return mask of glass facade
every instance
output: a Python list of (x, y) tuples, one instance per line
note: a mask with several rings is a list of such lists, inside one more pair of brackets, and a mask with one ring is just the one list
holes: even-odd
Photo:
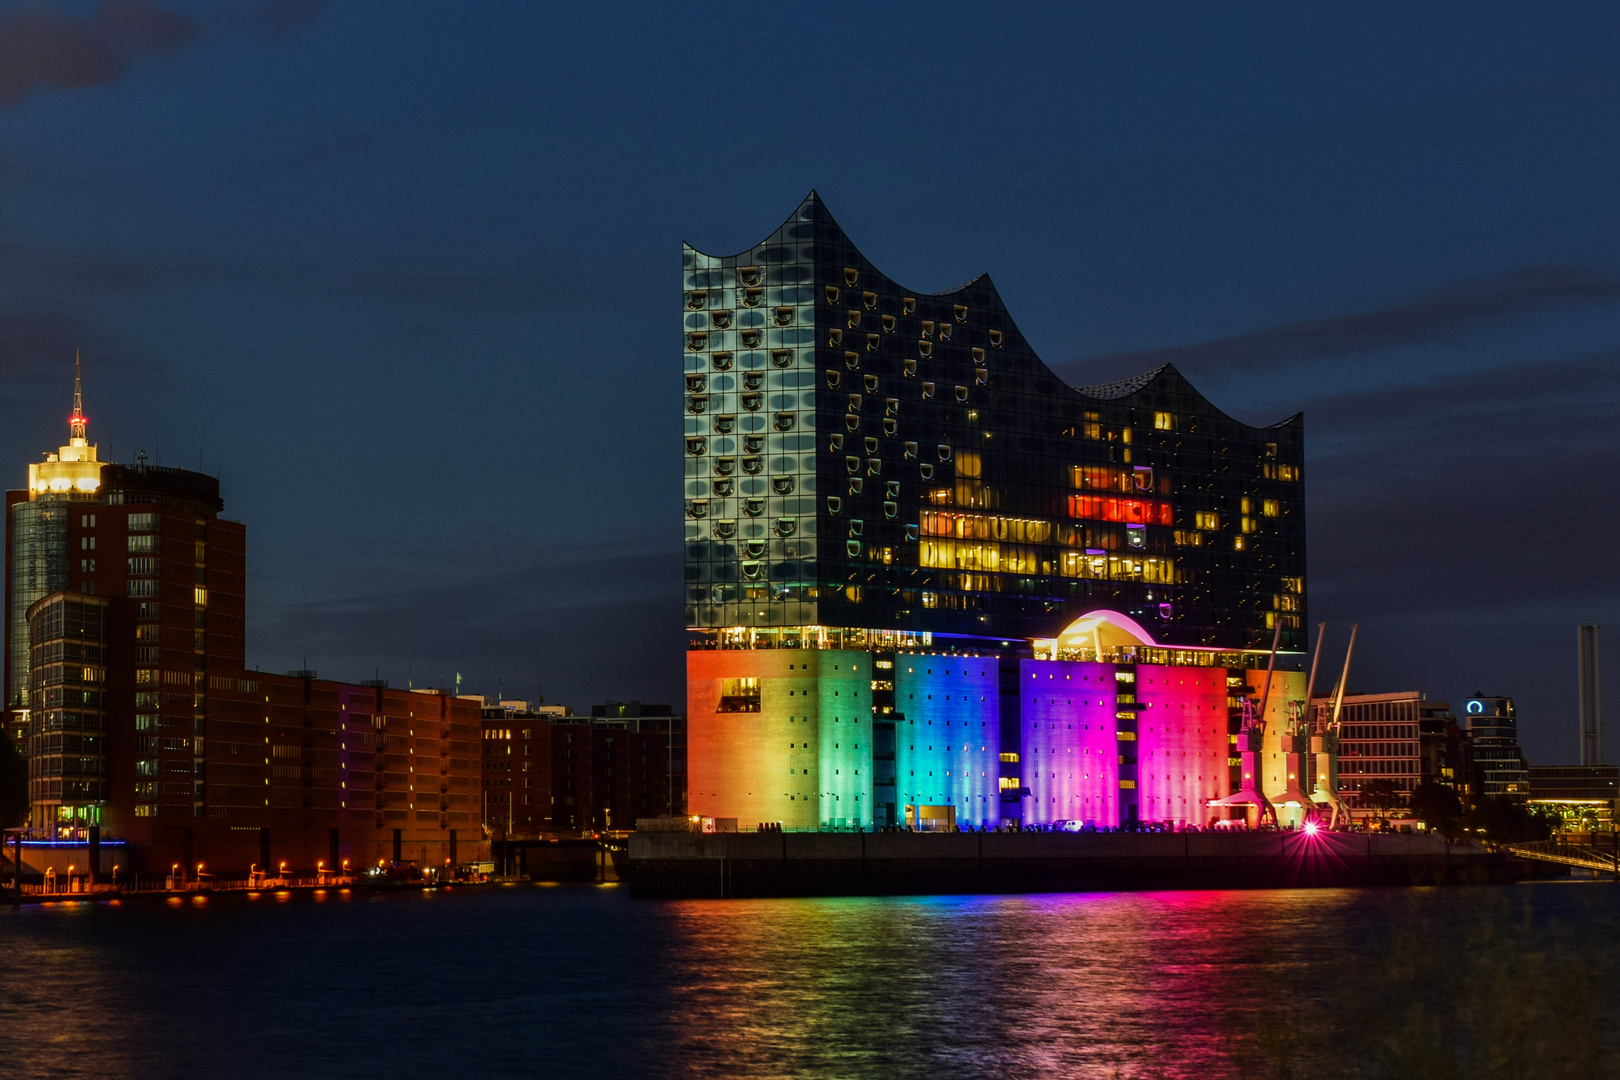
[[(1201, 824), (1227, 809), (1209, 805), (1251, 782), (1283, 796), (1297, 818), (1309, 802), (1315, 763), (1291, 719), (1303, 715), (1305, 624), (1303, 421), (1299, 416), (1259, 429), (1216, 410), (1170, 366), (1110, 385), (1070, 388), (1045, 366), (1016, 327), (988, 276), (934, 295), (900, 287), (861, 256), (813, 193), (770, 238), (738, 255), (713, 256), (685, 247), (682, 302), (685, 595), (687, 627), (690, 806), (694, 813), (800, 829), (872, 828), (941, 820), (977, 830), (1012, 822), (1107, 827), (1151, 821)], [(1235, 741), (1274, 642), (1282, 654), (1267, 708), (1272, 720), (1254, 777), (1242, 778)]]
[(1464, 707), (1465, 724), (1473, 742), (1473, 761), (1477, 779), (1476, 791), (1479, 796), (1501, 798), (1521, 803), (1527, 802), (1530, 794), (1529, 771), (1518, 742), (1516, 710), (1512, 697), (1477, 697), (1467, 701)]
[(66, 499), (45, 497), (36, 501), (15, 503), (10, 508), (10, 625), (8, 629), (10, 685), (6, 688), (9, 708), (28, 708), (31, 683), (29, 651), (28, 612), (33, 603), (51, 593), (67, 588), (70, 573), (68, 536), (70, 512), (76, 507)]
[(52, 828), (58, 836), (76, 837), (80, 830), (101, 823), (101, 810), (108, 798), (106, 702), (107, 599), (69, 593), (55, 593), (36, 602), (27, 613), (31, 655), (32, 705), (29, 715), (30, 798), (36, 826)]
[(716, 257), (685, 248), (683, 294), (686, 622), (714, 642), (812, 646), (821, 626), (1001, 639), (1055, 638), (1078, 614), (1100, 607), (1127, 613), (1165, 646), (1268, 649), (1280, 621), (1283, 651), (1303, 650), (1304, 560), (1303, 422), (1299, 415), (1265, 429), (1242, 424), (1215, 409), (1170, 366), (1106, 386), (1068, 387), (1043, 364), (1016, 327), (987, 275), (938, 295), (903, 289), (864, 259), (813, 194), (769, 239), (739, 255)]

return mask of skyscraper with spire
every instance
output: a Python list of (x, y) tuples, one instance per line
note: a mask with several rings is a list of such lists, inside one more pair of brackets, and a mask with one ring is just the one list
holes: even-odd
[[(440, 691), (407, 691), (323, 681), (307, 670), (282, 676), (244, 669), (245, 526), (224, 518), (217, 478), (184, 469), (101, 461), (89, 437), (77, 369), (68, 443), (29, 467), (27, 488), (7, 492), (6, 581), (6, 732), (28, 756), (31, 826), (37, 838), (98, 849), (65, 856), (109, 871), (114, 862), (143, 875), (206, 864), (212, 874), (236, 878), (284, 864), (302, 874), (404, 859), (432, 867), (487, 855), (474, 799), (480, 787), (479, 701)], [(100, 844), (124, 845), (114, 860)]]
[[(126, 760), (140, 776), (128, 778), (137, 813), (155, 817), (162, 802), (184, 803), (186, 817), (197, 815), (203, 803), (197, 733), (208, 669), (241, 670), (245, 660), (243, 629), (245, 594), (245, 528), (223, 518), (217, 478), (184, 469), (104, 462), (88, 438), (80, 360), (77, 356), (68, 442), (29, 467), (27, 489), (7, 492), (6, 692), (10, 734), (28, 733), (21, 746), (31, 759), (30, 797), (36, 826), (65, 814), (73, 821), (99, 824), (114, 777), (109, 773), (116, 749), (141, 749)], [(30, 614), (47, 598), (66, 594), (65, 627), (76, 620), (80, 642), (67, 641), (59, 648), (31, 639)], [(123, 748), (123, 723), (144, 733)]]

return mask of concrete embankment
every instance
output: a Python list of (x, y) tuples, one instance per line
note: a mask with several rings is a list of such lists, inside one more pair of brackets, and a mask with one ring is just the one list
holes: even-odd
[(1339, 833), (1158, 833), (1136, 834), (1013, 833), (863, 833), (706, 834), (650, 831), (631, 834), (624, 866), (632, 895), (644, 897), (739, 897), (1327, 887), (1488, 883), (1549, 876), (1559, 872), (1472, 844), (1449, 844), (1436, 836)]

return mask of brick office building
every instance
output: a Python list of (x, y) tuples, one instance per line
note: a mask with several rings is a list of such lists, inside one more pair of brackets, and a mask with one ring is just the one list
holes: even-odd
[(600, 705), (591, 717), (535, 713), (525, 709), (485, 708), (483, 722), (483, 782), (484, 821), (492, 834), (519, 837), (630, 829), (638, 817), (658, 816), (672, 811), (670, 776), (684, 776), (684, 753), (678, 771), (671, 768), (671, 726), (676, 719), (666, 710), (646, 717), (611, 715)]
[(217, 478), (181, 469), (99, 462), (76, 392), (69, 444), (30, 467), (28, 489), (8, 492), (5, 679), (10, 723), (29, 759), (31, 822), (36, 835), (63, 842), (123, 838), (137, 873), (205, 863), (219, 873), (245, 873), (250, 867), (302, 869), (398, 859), (435, 864), (481, 857), (477, 702), (245, 670), (246, 527), (223, 518)]

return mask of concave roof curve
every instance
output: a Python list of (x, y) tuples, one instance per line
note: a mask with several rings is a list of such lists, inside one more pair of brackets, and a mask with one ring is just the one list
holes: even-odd
[(1125, 399), (1151, 391), (1165, 391), (1194, 396), (1214, 414), (1238, 426), (1257, 431), (1291, 427), (1303, 424), (1302, 414), (1297, 413), (1269, 425), (1253, 425), (1230, 416), (1199, 391), (1170, 363), (1122, 380), (1087, 386), (1074, 386), (1050, 367), (1022, 334), (988, 272), (982, 273), (964, 282), (935, 292), (905, 288), (870, 261), (835, 220), (816, 189), (812, 189), (794, 212), (765, 240), (731, 256), (715, 256), (687, 243), (682, 246), (706, 259), (727, 260), (744, 258), (770, 245), (811, 239), (812, 243), (849, 249), (845, 255), (862, 274), (872, 274), (907, 295), (936, 298), (953, 296), (975, 288), (985, 293), (981, 302), (993, 306), (1002, 318), (1009, 336), (1018, 341), (1056, 384), (1083, 400), (1129, 403)]

